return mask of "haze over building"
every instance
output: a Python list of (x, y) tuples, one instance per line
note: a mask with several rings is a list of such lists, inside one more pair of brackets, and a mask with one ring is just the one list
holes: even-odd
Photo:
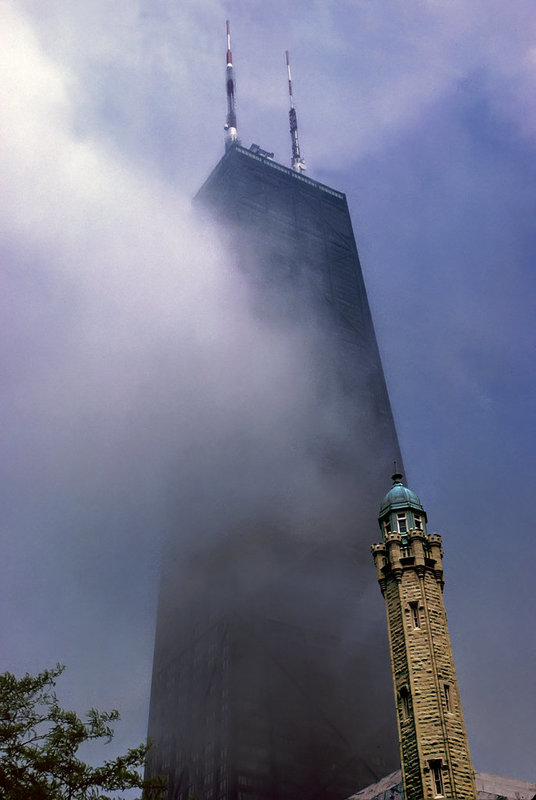
[(235, 512), (241, 498), (229, 498), (217, 519), (200, 520), (194, 546), (183, 551), (178, 533), (170, 539), (162, 582), (155, 652), (149, 733), (154, 744), (149, 771), (169, 776), (168, 798), (205, 800), (316, 797), (337, 800), (381, 777), (398, 764), (382, 608), (370, 602), (375, 583), (368, 567), (369, 526), (394, 459), (401, 459), (345, 194), (304, 176), (293, 103), (290, 116), (294, 169), (275, 163), (272, 154), (253, 144), (248, 151), (238, 141), (228, 26), (226, 152), (196, 196), (200, 214), (219, 226), (231, 258), (247, 285), (254, 315), (266, 325), (292, 334), (306, 332), (305, 367), (314, 377), (309, 405), (290, 436), (305, 453), (318, 495), (294, 497), (291, 509), (282, 507), (266, 487), (265, 498), (243, 518)]
[[(74, 708), (120, 708), (117, 747), (126, 748), (146, 736), (161, 528), (168, 524), (165, 488), (192, 459), (191, 440), (212, 441), (215, 400), (205, 400), (205, 414), (195, 412), (196, 397), (221, 396), (230, 410), (247, 371), (253, 376), (242, 395), (261, 395), (258, 416), (267, 420), (286, 400), (291, 380), (279, 382), (277, 408), (252, 360), (256, 337), (238, 335), (250, 326), (241, 302), (219, 302), (233, 279), (215, 280), (212, 260), (185, 207), (219, 158), (223, 115), (224, 19), (211, 2), (105, 3), (101, 0), (46, 4), (9, 0), (1, 6), (4, 32), (2, 205), (4, 326), (3, 524), (6, 545), (2, 567), (5, 668), (22, 675), (64, 661)], [(290, 50), (301, 141), (310, 176), (347, 193), (398, 432), (410, 480), (428, 501), (439, 529), (449, 534), (446, 599), (475, 767), (533, 781), (535, 741), (533, 586), (534, 539), (523, 523), (535, 481), (533, 403), (536, 387), (534, 364), (534, 189), (536, 182), (533, 36), (536, 6), (525, 2), (464, 4), (246, 4), (229, 1), (237, 79), (239, 128), (245, 146), (257, 141), (289, 165), (284, 50)], [(220, 381), (205, 374), (210, 363), (225, 363)], [(509, 503), (496, 503), (498, 487)], [(200, 359), (206, 371), (191, 368)]]

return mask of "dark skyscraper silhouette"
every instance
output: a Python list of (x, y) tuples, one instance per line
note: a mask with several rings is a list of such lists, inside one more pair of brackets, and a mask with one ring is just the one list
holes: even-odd
[[(324, 426), (322, 414), (303, 410), (310, 417), (301, 434), (307, 456), (316, 471), (321, 502), (299, 496), (290, 519), (268, 501), (239, 522), (223, 505), (188, 550), (170, 541), (163, 571), (154, 660), (149, 735), (154, 744), (148, 771), (169, 776), (168, 799), (224, 800), (303, 799), (340, 800), (397, 767), (398, 757), (384, 620), (369, 565), (369, 544), (387, 476), (401, 459), (345, 195), (276, 163), (256, 145), (249, 150), (233, 143), (198, 193), (196, 203), (222, 227), (230, 256), (248, 284), (253, 311), (266, 325), (311, 331), (309, 367), (315, 373), (313, 408), (330, 408), (337, 425)], [(307, 503), (320, 510), (308, 515)]]

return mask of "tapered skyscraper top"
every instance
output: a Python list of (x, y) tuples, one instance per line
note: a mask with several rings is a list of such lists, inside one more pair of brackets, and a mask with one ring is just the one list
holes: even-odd
[[(251, 321), (259, 332), (259, 356), (275, 341), (289, 343), (280, 351), (278, 345), (260, 365), (263, 376), (272, 366), (286, 370), (285, 386), (273, 385), (267, 403), (283, 393), (273, 427), (242, 391), (237, 394), (230, 423), (217, 421), (212, 455), (181, 462), (177, 485), (179, 514), (171, 527), (163, 564), (151, 697), (149, 736), (156, 746), (150, 751), (147, 775), (167, 775), (169, 800), (231, 800), (341, 800), (396, 767), (398, 754), (389, 688), (390, 678), (381, 604), (372, 612), (369, 601), (373, 574), (360, 566), (391, 460), (401, 459), (345, 194), (303, 175), (290, 82), (293, 168), (274, 162), (272, 154), (255, 145), (246, 150), (237, 139), (229, 23), (227, 29), (227, 150), (195, 197), (202, 220), (214, 221), (223, 235), (224, 265), (231, 264)], [(257, 347), (244, 330), (239, 347)], [(227, 370), (226, 362), (217, 360), (213, 368)]]
[[(311, 377), (297, 418), (278, 420), (269, 435), (284, 438), (281, 466), (297, 449), (305, 455), (296, 463), (313, 477), (295, 497), (286, 480), (294, 471), (267, 479), (262, 454), (220, 479), (205, 465), (198, 473), (195, 464), (185, 466), (180, 514), (165, 557), (156, 637), (149, 735), (156, 745), (149, 756), (148, 775), (167, 774), (169, 798), (208, 800), (340, 800), (396, 768), (398, 752), (391, 700), (387, 645), (381, 604), (371, 611), (369, 599), (374, 576), (362, 563), (367, 550), (370, 529), (393, 457), (401, 460), (345, 195), (271, 159), (260, 148), (246, 149), (234, 141), (197, 194), (196, 207), (225, 230), (226, 256), (250, 299), (249, 311), (268, 337), (306, 332), (307, 341), (284, 390), (293, 398), (300, 393), (304, 374)], [(248, 428), (247, 419), (237, 435), (257, 443), (265, 427)], [(199, 504), (199, 486), (214, 485), (214, 497)], [(231, 431), (223, 426), (219, 434), (226, 452)], [(246, 401), (236, 407), (237, 415), (254, 413)]]

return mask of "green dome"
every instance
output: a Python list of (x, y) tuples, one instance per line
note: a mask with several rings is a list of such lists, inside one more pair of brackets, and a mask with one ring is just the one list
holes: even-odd
[(402, 480), (403, 476), (399, 473), (395, 473), (392, 477), (393, 481), (393, 486), (386, 494), (381, 504), (379, 517), (382, 517), (390, 511), (406, 509), (409, 508), (422, 512), (426, 519), (426, 513), (417, 494), (403, 484)]

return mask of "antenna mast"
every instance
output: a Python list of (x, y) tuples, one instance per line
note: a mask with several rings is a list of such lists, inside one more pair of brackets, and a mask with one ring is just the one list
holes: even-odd
[(292, 167), (296, 172), (300, 173), (306, 169), (306, 165), (301, 157), (300, 152), (296, 111), (294, 107), (291, 73), (289, 55), (289, 51), (285, 52), (288, 77), (288, 84), (290, 104), (289, 115), (291, 141), (292, 143)]
[(227, 151), (234, 143), (238, 141), (235, 102), (235, 92), (234, 77), (232, 59), (230, 29), (230, 23), (228, 19), (226, 22), (227, 30), (227, 45), (226, 78), (227, 109), (226, 122), (224, 129), (226, 131), (225, 146)]

